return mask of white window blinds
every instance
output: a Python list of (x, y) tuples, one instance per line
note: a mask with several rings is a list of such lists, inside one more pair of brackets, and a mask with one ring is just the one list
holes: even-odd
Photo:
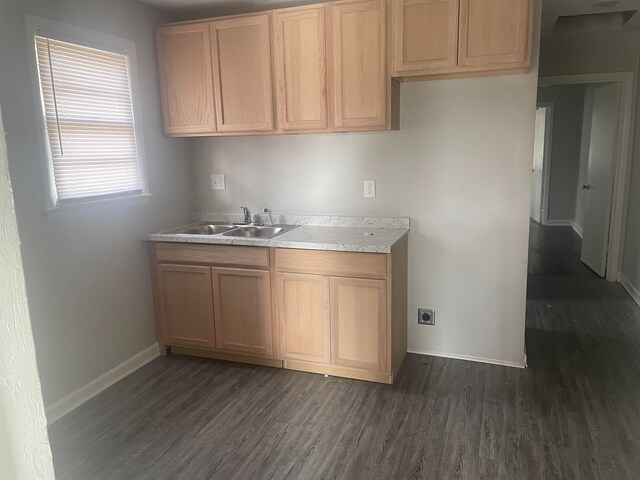
[(135, 133), (127, 56), (43, 37), (35, 36), (39, 74), (51, 157), (51, 168), (57, 196), (57, 203), (69, 203), (74, 201), (142, 193), (142, 184)]

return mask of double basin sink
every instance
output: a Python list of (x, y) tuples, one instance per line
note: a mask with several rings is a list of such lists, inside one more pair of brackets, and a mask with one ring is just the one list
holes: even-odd
[(297, 227), (295, 225), (289, 226), (266, 226), (257, 224), (243, 225), (239, 225), (211, 222), (207, 222), (177, 230), (172, 233), (180, 235), (219, 235), (231, 237), (252, 238), (258, 238), (269, 239), (291, 230)]

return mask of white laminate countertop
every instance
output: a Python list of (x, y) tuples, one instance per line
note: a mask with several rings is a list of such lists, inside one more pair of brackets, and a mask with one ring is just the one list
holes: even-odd
[[(219, 235), (200, 235), (176, 234), (176, 230), (185, 227), (147, 235), (146, 240), (150, 241), (252, 246), (352, 252), (379, 253), (391, 253), (391, 248), (409, 232), (409, 220), (406, 218), (406, 227), (396, 228), (379, 228), (363, 227), (302, 225), (269, 239), (259, 238), (248, 238)], [(403, 223), (394, 222), (394, 227)], [(376, 226), (376, 220), (369, 223)], [(381, 221), (380, 225), (389, 224)]]

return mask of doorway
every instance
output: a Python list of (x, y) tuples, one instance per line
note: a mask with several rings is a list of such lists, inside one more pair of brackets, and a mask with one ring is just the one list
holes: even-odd
[(617, 134), (619, 127), (618, 122), (620, 106), (619, 91), (619, 83), (608, 83), (596, 85), (589, 89), (591, 107), (587, 162), (584, 183), (579, 183), (579, 199), (583, 205), (582, 239), (581, 261), (602, 278), (606, 275), (607, 258), (612, 204), (614, 160), (617, 148)]
[(581, 240), (580, 260), (598, 275), (612, 281), (619, 281), (624, 233), (624, 221), (628, 196), (628, 171), (631, 153), (630, 132), (633, 126), (633, 75), (623, 73), (540, 78), (536, 121), (533, 165), (532, 170), (531, 219), (541, 225), (572, 227)]
[(547, 224), (547, 220), (549, 179), (550, 154), (552, 142), (553, 126), (553, 103), (548, 102), (538, 104), (536, 111), (534, 142), (534, 155), (532, 173), (532, 180), (530, 217), (538, 223)]

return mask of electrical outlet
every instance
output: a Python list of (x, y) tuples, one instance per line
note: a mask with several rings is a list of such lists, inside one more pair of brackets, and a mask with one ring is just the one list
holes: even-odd
[(423, 308), (418, 308), (418, 324), (423, 325), (435, 325), (435, 310), (431, 309)]
[(364, 183), (364, 197), (367, 198), (372, 198), (376, 196), (376, 191), (375, 180), (365, 180)]
[(212, 190), (225, 190), (226, 188), (225, 177), (224, 175), (216, 174), (212, 174), (211, 177), (211, 186)]

